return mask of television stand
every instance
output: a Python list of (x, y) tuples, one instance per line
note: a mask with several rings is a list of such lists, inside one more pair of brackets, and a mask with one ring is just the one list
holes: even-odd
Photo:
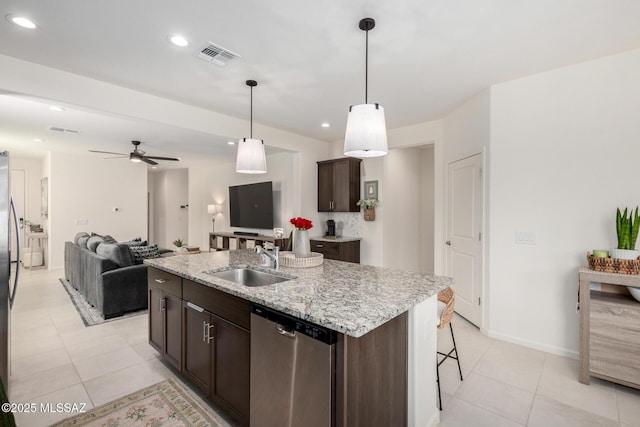
[(276, 238), (272, 236), (259, 235), (254, 233), (249, 235), (243, 234), (236, 234), (239, 232), (209, 232), (209, 250), (212, 251), (231, 250), (230, 241), (232, 238), (235, 242), (235, 249), (248, 249), (247, 241), (254, 241), (254, 247), (258, 245), (262, 245), (266, 242), (270, 242), (284, 250), (286, 247), (288, 242), (288, 238)]
[(249, 236), (259, 236), (259, 233), (252, 232), (234, 231), (233, 233), (234, 235)]

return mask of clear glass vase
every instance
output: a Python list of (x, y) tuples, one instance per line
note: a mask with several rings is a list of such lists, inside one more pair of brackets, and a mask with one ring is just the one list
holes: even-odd
[(310, 241), (307, 229), (297, 229), (294, 231), (293, 242), (293, 250), (295, 258), (308, 258), (311, 254), (310, 245)]

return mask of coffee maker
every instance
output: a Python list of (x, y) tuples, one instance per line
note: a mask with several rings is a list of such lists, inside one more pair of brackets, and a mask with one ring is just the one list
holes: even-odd
[(327, 236), (335, 236), (336, 234), (336, 230), (335, 221), (330, 219), (330, 220), (327, 221)]

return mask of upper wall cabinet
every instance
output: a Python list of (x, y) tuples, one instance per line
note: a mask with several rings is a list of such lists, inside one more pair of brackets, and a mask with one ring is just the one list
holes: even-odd
[(360, 197), (360, 169), (361, 159), (353, 158), (343, 158), (318, 162), (318, 212), (359, 212), (360, 208), (356, 204)]

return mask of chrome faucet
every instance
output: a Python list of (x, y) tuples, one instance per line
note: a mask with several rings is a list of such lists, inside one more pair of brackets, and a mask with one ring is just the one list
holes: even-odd
[(274, 245), (273, 252), (264, 249), (260, 246), (258, 244), (255, 248), (255, 252), (259, 254), (264, 254), (273, 261), (273, 266), (276, 270), (279, 269), (279, 247)]

